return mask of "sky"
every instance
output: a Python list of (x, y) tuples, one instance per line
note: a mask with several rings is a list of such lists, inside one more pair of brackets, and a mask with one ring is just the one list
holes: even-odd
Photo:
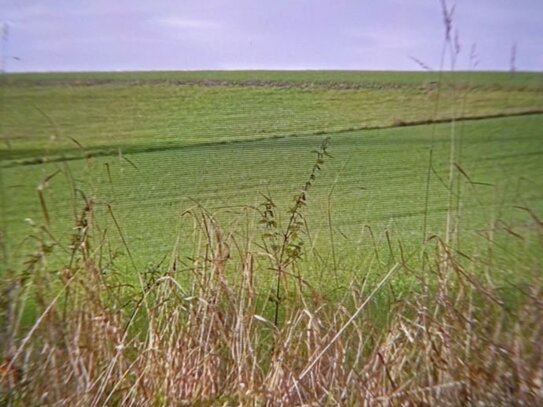
[[(35, 71), (193, 70), (280, 69), (406, 70), (439, 69), (445, 32), (441, 0), (110, 0), (0, 0), (0, 21), (3, 25), (2, 56), (3, 67), (7, 72)], [(514, 53), (514, 69), (521, 71), (543, 71), (543, 0), (448, 0), (448, 8), (454, 4), (453, 29), (458, 35), (459, 53), (454, 62), (454, 70), (511, 70)], [(453, 68), (449, 53), (443, 68)]]

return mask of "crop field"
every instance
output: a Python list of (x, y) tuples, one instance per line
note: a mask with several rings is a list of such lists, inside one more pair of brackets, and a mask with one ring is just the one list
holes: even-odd
[(9, 160), (35, 159), (45, 155), (72, 155), (80, 149), (108, 152), (121, 148), (125, 153), (173, 147), (302, 135), (335, 133), (359, 129), (378, 128), (457, 117), (478, 117), (538, 112), (542, 106), (541, 77), (531, 74), (518, 74), (521, 79), (515, 80), (489, 74), (490, 78), (496, 77), (494, 84), (483, 75), (458, 74), (457, 82), (437, 89), (434, 74), (369, 74), (366, 84), (361, 74), (338, 74), (340, 82), (334, 83), (334, 73), (306, 75), (285, 74), (285, 79), (279, 81), (275, 72), (269, 80), (259, 79), (243, 81), (227, 78), (212, 83), (183, 76), (175, 83), (173, 74), (162, 80), (143, 79), (139, 82), (112, 78), (119, 77), (85, 76), (79, 81), (68, 75), (64, 81), (41, 79), (32, 76), (16, 75), (4, 86), (4, 138), (9, 141), (9, 148), (2, 147), (2, 155)]
[[(140, 266), (161, 260), (182, 230), (181, 212), (198, 204), (228, 221), (239, 219), (244, 207), (258, 206), (266, 193), (286, 212), (293, 196), (304, 184), (314, 159), (312, 151), (328, 136), (333, 158), (328, 160), (310, 195), (307, 216), (314, 248), (328, 247), (332, 237), (344, 262), (349, 263), (362, 246), (366, 251), (368, 226), (380, 239), (386, 230), (407, 245), (421, 244), (424, 212), (430, 225), (428, 233), (442, 233), (449, 202), (447, 187), (449, 169), (451, 132), (457, 149), (454, 160), (463, 170), (456, 182), (461, 186), (461, 240), (471, 245), (470, 236), (488, 227), (493, 218), (522, 219), (524, 214), (513, 206), (527, 207), (537, 212), (543, 206), (543, 178), (541, 169), (543, 88), (541, 74), (449, 74), (441, 90), (429, 85), (437, 74), (396, 73), (301, 72), (215, 73), (72, 74), (10, 75), (4, 87), (2, 167), (5, 196), (4, 210), (12, 259), (29, 250), (19, 245), (32, 230), (31, 223), (44, 222), (37, 187), (41, 185), (53, 231), (69, 238), (74, 203), (70, 186), (72, 182), (97, 202), (98, 211), (110, 203)], [(434, 152), (427, 212), (425, 203), (429, 149)], [(362, 85), (345, 89), (333, 84)], [(255, 212), (248, 216), (255, 230)]]
[[(387, 292), (371, 301), (368, 330), (357, 324), (347, 340), (355, 342), (371, 331), (376, 344), (391, 334), (412, 338), (402, 323), (389, 329), (396, 314), (379, 311), (405, 305), (409, 316), (438, 303), (433, 317), (445, 326), (467, 335), (464, 321), (449, 320), (447, 296), (468, 317), (475, 308), (503, 322), (509, 315), (498, 296), (520, 302), (510, 287), (529, 291), (542, 267), (541, 232), (543, 213), (543, 74), (478, 72), (441, 73), (312, 71), (304, 72), (225, 72), (58, 73), (4, 75), (2, 86), (0, 163), (2, 199), (3, 280), (22, 274), (20, 281), (39, 277), (50, 305), (38, 294), (22, 314), (52, 308), (54, 303), (71, 304), (75, 313), (90, 305), (94, 313), (125, 321), (123, 344), (132, 326), (161, 325), (166, 338), (186, 322), (164, 322), (177, 317), (164, 298), (176, 298), (182, 308), (189, 304), (226, 304), (224, 311), (203, 307), (193, 314), (224, 332), (231, 321), (220, 312), (239, 312), (239, 317), (259, 320), (268, 331), (249, 339), (258, 344), (254, 358), (272, 365), (261, 353), (277, 355), (271, 337), (290, 338), (305, 330), (304, 314), (322, 337), (330, 339), (342, 324), (352, 324), (343, 308), (330, 311), (321, 297), (341, 301), (360, 311), (375, 294), (367, 291), (387, 282)], [(143, 287), (142, 299), (125, 301), (146, 311), (141, 320), (116, 303), (127, 293), (114, 284)], [(81, 325), (93, 339), (110, 328), (91, 319)], [(160, 275), (152, 284), (172, 278), (178, 284), (152, 294), (148, 280)], [(66, 289), (74, 281), (90, 299), (90, 303), (80, 302)], [(302, 351), (309, 362), (338, 339)], [(380, 367), (381, 353), (363, 342), (356, 354), (371, 353)], [(123, 363), (106, 344), (99, 357)], [(217, 350), (239, 333), (217, 334)], [(386, 383), (391, 374), (385, 362), (376, 383)], [(286, 305), (301, 292), (303, 310)], [(95, 298), (110, 297), (116, 305), (110, 309)], [(261, 386), (268, 380), (262, 371), (252, 376)], [(300, 383), (307, 372), (300, 367), (292, 377)], [(413, 302), (399, 300), (413, 292), (420, 293)], [(191, 281), (190, 294), (174, 294)], [(60, 307), (50, 326), (61, 325)], [(139, 345), (151, 348), (151, 332)], [(481, 362), (488, 371), (507, 372), (507, 366), (494, 369)], [(439, 296), (428, 295), (427, 287), (436, 288)], [(385, 328), (373, 334), (375, 320)], [(137, 387), (127, 373), (120, 378)], [(541, 324), (529, 323), (536, 335)], [(401, 269), (389, 283), (387, 274)], [(315, 322), (322, 307), (322, 325)], [(485, 354), (486, 341), (476, 351)], [(223, 272), (234, 278), (227, 285)], [(338, 346), (332, 359), (344, 352)], [(405, 350), (408, 359), (417, 353)], [(78, 272), (89, 273), (79, 281)], [(433, 323), (431, 318), (416, 326)]]

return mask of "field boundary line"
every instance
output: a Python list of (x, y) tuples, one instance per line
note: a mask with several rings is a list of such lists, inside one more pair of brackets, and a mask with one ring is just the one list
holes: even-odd
[[(298, 133), (279, 135), (275, 135), (244, 139), (237, 139), (181, 145), (162, 145), (147, 147), (128, 147), (123, 150), (123, 155), (174, 150), (184, 150), (192, 148), (196, 148), (257, 142), (269, 140), (299, 137), (308, 137), (322, 135), (332, 135), (363, 131), (380, 130), (409, 127), (421, 126), (433, 124), (445, 124), (453, 121), (460, 122), (488, 120), (524, 116), (537, 116), (543, 114), (543, 109), (532, 109), (525, 111), (461, 117), (455, 119), (451, 118), (428, 119), (422, 120), (405, 121), (400, 124), (393, 124), (377, 126), (363, 126), (337, 130), (333, 131), (317, 131), (309, 133)], [(48, 163), (63, 162), (100, 157), (115, 156), (119, 154), (119, 149), (123, 146), (110, 146), (106, 147), (101, 147), (89, 148), (85, 154), (69, 156), (51, 156), (47, 157), (35, 156), (30, 156), (26, 158), (14, 159), (10, 160), (7, 156), (8, 150), (3, 150), (4, 158), (0, 157), (0, 161), (4, 161), (0, 168), (11, 168), (20, 166), (33, 165)], [(66, 154), (72, 153), (76, 150), (67, 150)]]

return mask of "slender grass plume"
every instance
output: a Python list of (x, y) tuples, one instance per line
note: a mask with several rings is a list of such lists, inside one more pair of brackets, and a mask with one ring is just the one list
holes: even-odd
[[(305, 225), (303, 211), (307, 203), (309, 191), (316, 179), (317, 175), (324, 163), (325, 157), (331, 157), (327, 150), (328, 148), (329, 138), (325, 138), (315, 152), (316, 158), (308, 178), (298, 194), (294, 195), (294, 201), (288, 212), (288, 219), (283, 231), (278, 221), (279, 217), (276, 213), (276, 206), (270, 196), (264, 195), (265, 200), (261, 205), (261, 219), (259, 223), (264, 227), (265, 231), (262, 235), (264, 249), (269, 257), (273, 269), (276, 274), (276, 281), (274, 323), (277, 327), (279, 320), (279, 313), (281, 301), (281, 281), (286, 279), (288, 271), (302, 256), (303, 252), (304, 241), (302, 237)], [(298, 280), (299, 290), (303, 293), (303, 277), (292, 270), (289, 274), (294, 276)]]

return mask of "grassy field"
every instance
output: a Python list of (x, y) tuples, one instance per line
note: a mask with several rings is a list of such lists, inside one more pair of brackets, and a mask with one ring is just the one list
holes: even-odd
[(395, 87), (419, 87), (433, 81), (441, 80), (443, 85), (452, 86), (492, 87), (496, 88), (511, 87), (518, 87), (541, 88), (543, 84), (540, 73), (528, 72), (517, 72), (513, 74), (509, 72), (456, 72), (372, 71), (273, 71), (257, 70), (255, 71), (181, 71), (127, 72), (91, 72), (39, 73), (10, 74), (6, 82), (17, 84), (48, 83), (72, 83), (76, 82), (80, 84), (113, 81), (122, 83), (139, 82), (162, 82), (168, 84), (191, 82), (207, 85), (220, 84), (259, 86), (328, 86), (337, 87), (349, 85), (380, 88)]
[[(2, 387), (19, 360), (39, 360), (40, 368), (26, 374), (32, 389), (15, 394), (18, 401), (39, 400), (42, 386), (54, 388), (41, 402), (64, 402), (84, 388), (86, 404), (145, 400), (146, 405), (166, 405), (173, 400), (213, 403), (262, 403), (284, 394), (288, 403), (311, 401), (360, 404), (359, 396), (372, 387), (376, 405), (382, 400), (458, 400), (497, 403), (507, 400), (537, 401), (540, 352), (532, 346), (541, 334), (541, 220), (543, 212), (543, 74), (480, 73), (310, 72), (201, 72), (22, 74), (5, 76), (2, 88), (2, 219), (7, 257), (4, 262), (6, 350), (13, 341), (19, 350), (1, 365)], [(36, 349), (55, 348), (55, 360), (35, 354), (23, 337), (36, 320)], [(182, 360), (189, 372), (186, 389), (169, 382), (183, 369), (170, 361)], [(262, 204), (270, 197), (280, 233), (276, 235)], [(413, 395), (443, 386), (450, 389), (426, 399)], [(315, 151), (327, 138), (327, 155), (317, 162)], [(49, 385), (44, 382), (48, 368), (58, 373)], [(287, 249), (273, 249), (273, 243), (288, 239)], [(294, 249), (302, 240), (304, 250), (299, 259)], [(499, 393), (513, 381), (511, 393)], [(490, 383), (478, 394), (477, 383)], [(508, 377), (511, 368), (518, 372), (514, 380)], [(9, 322), (14, 312), (22, 322)]]
[[(429, 206), (430, 232), (441, 233), (448, 206), (448, 193), (443, 183), (448, 179), (451, 124), (404, 126), (438, 119), (498, 116), (538, 111), (543, 105), (540, 74), (447, 74), (459, 84), (472, 83), (470, 88), (426, 89), (424, 84), (436, 75), (420, 73), (252, 72), (209, 73), (76, 74), (10, 75), (4, 90), (4, 107), (2, 159), (10, 253), (26, 253), (19, 245), (32, 229), (24, 219), (42, 222), (42, 215), (36, 189), (44, 179), (60, 170), (44, 190), (54, 233), (68, 238), (73, 201), (68, 185), (75, 179), (79, 187), (103, 206), (110, 202), (140, 265), (156, 261), (168, 251), (179, 230), (179, 213), (196, 203), (223, 213), (239, 213), (242, 205), (257, 205), (262, 199), (259, 193), (269, 193), (284, 209), (305, 181), (313, 159), (312, 150), (328, 135), (333, 155), (311, 195), (308, 217), (316, 247), (326, 246), (330, 239), (328, 209), (333, 207), (333, 229), (340, 251), (356, 252), (362, 242), (364, 226), (370, 226), (380, 235), (385, 229), (407, 244), (421, 243), (429, 149), (434, 142), (435, 155)], [(462, 221), (466, 238), (489, 225), (490, 220), (506, 214), (514, 219), (522, 217), (514, 205), (540, 210), (543, 186), (540, 168), (542, 118), (537, 114), (524, 116), (457, 122), (454, 138), (462, 151), (457, 160), (472, 181), (489, 184), (472, 186), (463, 175)], [(263, 80), (259, 86), (147, 83), (150, 79), (174, 79)], [(381, 88), (339, 89), (329, 86), (313, 89), (300, 88), (298, 83), (332, 83), (381, 83)], [(119, 80), (112, 84), (80, 84), (78, 80), (107, 79)], [(278, 88), (270, 85), (279, 80), (292, 86)], [(62, 158), (81, 158), (63, 162)], [(137, 77), (142, 83), (129, 82)], [(340, 258), (354, 259), (350, 254)]]
[[(285, 211), (293, 196), (305, 182), (313, 159), (312, 151), (324, 137), (320, 135), (273, 140), (197, 146), (127, 154), (129, 162), (116, 156), (47, 164), (14, 166), (3, 169), (7, 203), (6, 216), (9, 226), (11, 249), (26, 253), (31, 242), (22, 250), (15, 247), (33, 230), (25, 219), (30, 218), (39, 224), (44, 221), (37, 192), (38, 185), (50, 175), (63, 170), (49, 181), (44, 193), (55, 236), (70, 237), (73, 201), (70, 189), (71, 178), (64, 175), (67, 167), (84, 193), (96, 200), (98, 208), (103, 212), (107, 202), (111, 204), (140, 266), (159, 260), (171, 250), (171, 245), (187, 225), (180, 223), (180, 214), (197, 203), (214, 212), (224, 221), (241, 217), (245, 205), (255, 206), (263, 201), (260, 193), (270, 194)], [(347, 254), (369, 246), (364, 225), (371, 226), (380, 239), (385, 229), (409, 246), (421, 243), (428, 153), (433, 132), (431, 125), (380, 130), (356, 131), (332, 136), (330, 150), (332, 155), (309, 197), (307, 219), (313, 234), (313, 242), (319, 249), (329, 245), (328, 206), (333, 208), (333, 227), (343, 263), (358, 258)], [(513, 206), (529, 207), (539, 212), (543, 205), (543, 183), (540, 161), (543, 153), (539, 131), (543, 126), (541, 115), (460, 122), (457, 129), (462, 136), (462, 167), (471, 180), (488, 185), (471, 185), (466, 178), (462, 179), (462, 241), (469, 245), (475, 233), (489, 227), (492, 221), (502, 217), (513, 223), (526, 216)], [(448, 204), (447, 188), (435, 176), (431, 185), (429, 208), (430, 233), (443, 233)], [(450, 125), (439, 124), (435, 133), (435, 172), (442, 180), (447, 179)], [(116, 242), (111, 220), (104, 216), (104, 222)]]
[[(30, 160), (45, 156), (81, 156), (81, 150), (115, 153), (120, 149), (125, 152), (139, 151), (200, 144), (313, 134), (323, 134), (451, 118), (456, 116), (469, 117), (493, 116), (536, 111), (543, 105), (541, 75), (519, 74), (513, 77), (496, 74), (473, 74), (472, 79), (466, 73), (451, 77), (459, 84), (464, 84), (468, 77), (471, 84), (439, 90), (425, 84), (435, 79), (435, 74), (368, 74), (367, 80), (363, 74), (345, 73), (337, 78), (351, 84), (366, 80), (379, 86), (345, 89), (333, 85), (334, 73), (271, 73), (269, 81), (259, 79), (259, 87), (250, 84), (235, 85), (227, 81), (216, 86), (206, 86), (205, 78), (214, 76), (210, 73), (199, 76), (194, 73), (188, 77), (200, 78), (200, 82), (179, 85), (166, 80), (155, 83), (148, 78), (154, 74), (142, 74), (139, 82), (116, 80), (112, 83), (79, 83), (72, 73), (62, 82), (39, 81), (40, 76), (13, 76), (3, 88), (3, 135), (9, 146), (4, 143), (0, 152), (5, 160)], [(300, 82), (313, 83), (315, 76), (323, 81), (321, 87), (300, 87)], [(278, 77), (283, 77), (281, 87), (272, 86)], [(243, 77), (243, 73), (231, 73), (235, 77)], [(266, 73), (259, 73), (258, 78), (266, 78)], [(230, 75), (222, 73), (217, 78)]]

